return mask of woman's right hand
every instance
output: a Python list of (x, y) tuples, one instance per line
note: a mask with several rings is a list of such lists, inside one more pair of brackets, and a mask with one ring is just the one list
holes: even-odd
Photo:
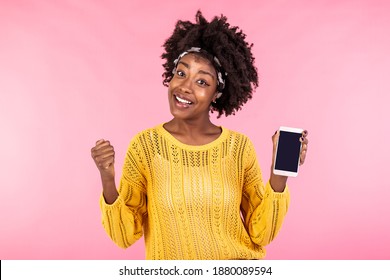
[(110, 142), (103, 139), (101, 139), (97, 141), (95, 146), (91, 149), (91, 155), (102, 177), (102, 179), (110, 179), (115, 177), (114, 163), (115, 159), (115, 152), (113, 147), (110, 143)]

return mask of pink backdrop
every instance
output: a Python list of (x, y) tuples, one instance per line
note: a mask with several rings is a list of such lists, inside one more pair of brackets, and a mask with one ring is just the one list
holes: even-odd
[(193, 19), (197, 9), (201, 8), (207, 18), (224, 13), (232, 25), (239, 25), (255, 45), (253, 50), (261, 78), (261, 84), (252, 100), (236, 116), (218, 119), (217, 123), (247, 134), (255, 144), (264, 175), (268, 179), (272, 148), (271, 135), (281, 125), (308, 128), (310, 142), (307, 160), (298, 177), (289, 179), (292, 201), (282, 232), (268, 248), (267, 259), (390, 259), (390, 213), (388, 172), (390, 151), (388, 141), (390, 134), (388, 105), (390, 101), (390, 35), (390, 4), (386, 1), (257, 1), (112, 1), (72, 0), (54, 1), (0, 0), (0, 127), (1, 131), (0, 160), (0, 259), (144, 259), (143, 239), (127, 250), (117, 249), (102, 229), (98, 201), (101, 190), (99, 175), (90, 156), (90, 149), (98, 138), (110, 139), (116, 149), (118, 178), (129, 139), (137, 132), (170, 119), (165, 87), (162, 86), (161, 45), (171, 33), (177, 19)]

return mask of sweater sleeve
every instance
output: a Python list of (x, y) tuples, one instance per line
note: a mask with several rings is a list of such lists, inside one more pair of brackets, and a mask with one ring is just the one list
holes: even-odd
[(243, 191), (241, 207), (246, 227), (253, 242), (259, 245), (263, 246), (267, 245), (275, 238), (281, 227), (287, 212), (290, 198), (290, 197), (287, 185), (283, 193), (273, 191), (269, 181), (264, 185), (260, 168), (257, 160), (255, 151), (252, 143), (248, 140), (245, 153), (245, 170)]
[(130, 246), (138, 240), (143, 235), (143, 221), (146, 217), (147, 213), (147, 203), (145, 170), (142, 153), (137, 142), (133, 139), (127, 151), (118, 190), (119, 196), (113, 204), (107, 204), (102, 194), (99, 202), (102, 214), (102, 223), (105, 230), (110, 237), (119, 247), (126, 248)]

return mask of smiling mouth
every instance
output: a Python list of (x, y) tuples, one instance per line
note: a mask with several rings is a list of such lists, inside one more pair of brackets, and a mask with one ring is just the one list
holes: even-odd
[(190, 105), (193, 104), (192, 102), (181, 98), (175, 95), (174, 96), (176, 100), (177, 101), (182, 104)]

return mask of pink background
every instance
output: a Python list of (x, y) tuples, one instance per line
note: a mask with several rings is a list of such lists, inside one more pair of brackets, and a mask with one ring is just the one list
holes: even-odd
[(254, 45), (253, 50), (262, 81), (253, 99), (236, 116), (218, 119), (216, 123), (247, 134), (254, 141), (265, 179), (268, 179), (272, 148), (271, 136), (280, 125), (308, 128), (310, 141), (307, 160), (298, 177), (289, 179), (292, 203), (282, 231), (268, 249), (267, 259), (390, 259), (390, 211), (389, 159), (390, 115), (387, 108), (390, 103), (390, 4), (386, 1), (191, 1), (54, 1), (0, 0), (0, 128), (1, 134), (0, 157), (0, 259), (144, 259), (143, 239), (127, 250), (118, 249), (102, 229), (98, 202), (101, 191), (99, 175), (90, 156), (90, 149), (98, 138), (110, 139), (117, 151), (117, 176), (118, 180), (129, 139), (139, 131), (170, 119), (165, 87), (162, 86), (161, 45), (171, 33), (177, 19), (193, 19), (197, 9), (201, 8), (207, 18), (224, 13), (232, 25), (240, 26)]

